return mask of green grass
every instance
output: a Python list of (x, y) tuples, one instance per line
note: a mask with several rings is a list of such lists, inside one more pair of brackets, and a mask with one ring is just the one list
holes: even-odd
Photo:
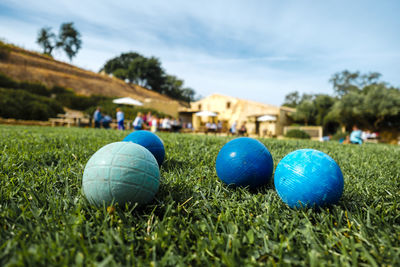
[(159, 134), (166, 146), (167, 158), (161, 170), (161, 186), (155, 200), (145, 207), (130, 206), (108, 213), (106, 208), (97, 209), (89, 205), (81, 193), (82, 174), (86, 163), (92, 154), (105, 144), (121, 140), (127, 133), (105, 130), (0, 126), (0, 266), (51, 265), (86, 265), (101, 266), (124, 265), (182, 266), (193, 265), (201, 266), (218, 265), (238, 266), (253, 265), (358, 265), (363, 266), (400, 265), (400, 147), (384, 145), (345, 145), (308, 141), (260, 139), (272, 153), (275, 166), (287, 153), (300, 148), (314, 148), (327, 153), (337, 161), (343, 172), (345, 181), (345, 188), (340, 204), (319, 210), (310, 209), (298, 210), (288, 208), (279, 198), (271, 185), (255, 191), (238, 188), (228, 188), (217, 179), (215, 168), (215, 161), (218, 151), (230, 139), (221, 137), (174, 134)]

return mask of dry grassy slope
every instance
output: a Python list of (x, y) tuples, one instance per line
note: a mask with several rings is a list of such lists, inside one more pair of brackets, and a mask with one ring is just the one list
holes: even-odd
[(103, 95), (113, 97), (124, 97), (129, 96), (142, 101), (147, 98), (164, 101), (176, 101), (168, 97), (136, 85), (129, 85), (120, 80), (104, 75), (85, 70), (63, 62), (58, 61), (43, 55), (16, 47), (12, 47), (8, 59), (0, 61), (0, 71), (16, 80), (21, 81), (40, 82), (49, 87), (57, 85), (73, 89), (77, 94), (84, 95)]

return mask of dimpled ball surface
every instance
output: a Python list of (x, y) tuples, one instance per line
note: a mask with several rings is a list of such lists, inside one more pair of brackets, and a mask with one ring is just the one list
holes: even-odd
[(89, 202), (98, 206), (105, 204), (110, 205), (113, 200), (121, 205), (129, 202), (143, 204), (147, 203), (153, 199), (158, 190), (160, 174), (157, 162), (153, 155), (149, 151), (143, 147), (134, 143), (116, 142), (107, 145), (98, 150), (89, 160), (86, 165), (83, 176), (83, 191)]
[(267, 148), (259, 141), (248, 137), (242, 137), (230, 141), (221, 148), (216, 160), (216, 170), (218, 176), (224, 183), (239, 186), (247, 186), (254, 188), (265, 184), (269, 182), (271, 178), (273, 169), (273, 160), (271, 155)]
[(144, 147), (150, 151), (153, 154), (157, 161), (159, 166), (163, 163), (165, 155), (165, 151), (163, 143), (161, 139), (155, 134), (151, 132), (143, 130), (138, 130), (140, 131), (135, 131), (131, 133), (122, 140), (125, 142), (132, 142), (140, 145)]
[(326, 154), (320, 151), (312, 149), (301, 149), (290, 153), (283, 158), (279, 163), (275, 171), (274, 180), (275, 187), (281, 199), (291, 207), (323, 206), (337, 203), (342, 195), (344, 184), (343, 175), (337, 163), (330, 157)]

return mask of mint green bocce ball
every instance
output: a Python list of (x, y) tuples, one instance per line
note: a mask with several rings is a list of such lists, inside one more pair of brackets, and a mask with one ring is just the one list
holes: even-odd
[(83, 176), (83, 190), (84, 194), (90, 203), (100, 207), (104, 204), (108, 206), (113, 202), (123, 206), (126, 203), (132, 203), (145, 204), (151, 201), (154, 197), (158, 190), (160, 181), (160, 175), (158, 163), (152, 154), (145, 148), (137, 144), (128, 142), (116, 142), (107, 145), (98, 150), (89, 160), (86, 165)]

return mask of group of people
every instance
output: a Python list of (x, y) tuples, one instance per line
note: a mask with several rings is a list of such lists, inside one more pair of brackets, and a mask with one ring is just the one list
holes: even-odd
[(222, 122), (220, 121), (217, 122), (219, 123), (211, 122), (207, 122), (205, 126), (206, 128), (206, 133), (218, 133), (222, 131)]
[[(159, 118), (155, 115), (150, 112), (145, 114), (138, 112), (132, 124), (134, 130), (141, 130), (143, 129), (150, 130), (153, 132), (160, 131), (171, 131), (175, 132), (180, 130), (182, 127), (182, 121), (180, 120), (169, 117)], [(98, 107), (93, 115), (95, 128), (100, 128), (102, 127), (106, 129), (110, 128), (112, 120), (111, 116), (107, 115), (103, 115), (101, 112), (101, 107)], [(120, 108), (116, 108), (116, 119), (118, 126), (118, 130), (125, 130), (125, 114)], [(190, 125), (184, 125), (187, 127), (192, 127), (190, 123)]]
[[(246, 122), (243, 122), (239, 128), (237, 126), (237, 121), (235, 121), (231, 126), (229, 129), (228, 133), (231, 135), (235, 135), (246, 136), (248, 135), (247, 132)], [(213, 122), (208, 122), (205, 124), (206, 132), (207, 133), (221, 133), (223, 130), (223, 124), (219, 119), (217, 123)]]
[(159, 118), (155, 115), (152, 115), (150, 111), (146, 114), (142, 114), (140, 111), (133, 122), (133, 128), (136, 130), (140, 130), (145, 129), (149, 130), (153, 132), (160, 131), (170, 131), (175, 132), (179, 131), (182, 127), (182, 121), (183, 120), (170, 117)]
[[(368, 139), (377, 139), (378, 137), (378, 133), (374, 133), (368, 130), (364, 131), (362, 131), (357, 125), (353, 125), (352, 132), (344, 138), (340, 139), (339, 142), (345, 144), (362, 144)], [(330, 135), (321, 138), (321, 141), (330, 141), (333, 137)]]
[(237, 121), (235, 121), (231, 126), (229, 130), (229, 134), (233, 135), (237, 135), (246, 136), (248, 135), (247, 131), (246, 122), (244, 121), (238, 129), (237, 126)]
[(360, 144), (362, 144), (365, 140), (370, 139), (375, 139), (379, 136), (378, 135), (377, 133), (373, 133), (367, 130), (368, 131), (362, 131), (362, 130), (357, 127), (359, 126), (354, 125), (351, 133), (350, 136), (347, 136), (343, 143)]
[[(138, 112), (132, 124), (134, 130), (140, 130), (144, 129), (149, 130), (153, 132), (160, 131), (165, 131), (178, 132), (180, 129), (185, 128), (193, 130), (193, 127), (191, 123), (183, 124), (181, 119), (178, 119), (170, 117), (166, 117), (160, 118), (153, 114), (149, 111), (146, 115), (141, 112)], [(103, 128), (107, 129), (111, 127), (112, 117), (108, 115), (103, 115), (101, 112), (101, 107), (97, 107), (93, 115), (94, 123), (95, 128)], [(243, 122), (239, 128), (236, 120), (229, 129), (229, 134), (236, 135), (247, 136), (247, 131), (246, 122)], [(207, 122), (205, 126), (207, 133), (218, 133), (222, 132), (223, 124), (220, 120), (217, 123), (213, 122)], [(125, 114), (120, 108), (116, 108), (116, 119), (119, 130), (125, 130)]]
[[(112, 117), (108, 115), (103, 115), (101, 112), (101, 107), (97, 107), (97, 108), (94, 113), (93, 117), (94, 121), (94, 124), (95, 128), (99, 128), (104, 127), (102, 128), (108, 129), (111, 127), (110, 125), (112, 121)], [(118, 107), (116, 110), (116, 117), (118, 124), (118, 129), (123, 130), (125, 129), (124, 122), (124, 114)]]

